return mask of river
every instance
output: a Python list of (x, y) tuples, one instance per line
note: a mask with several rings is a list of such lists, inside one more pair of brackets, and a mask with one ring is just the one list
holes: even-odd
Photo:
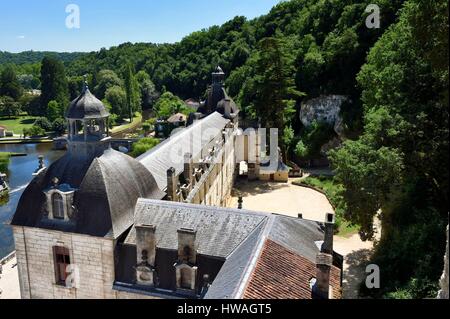
[(10, 188), (9, 199), (6, 205), (0, 206), (0, 259), (9, 253), (14, 250), (14, 242), (11, 227), (4, 224), (10, 221), (16, 209), (19, 200), (24, 190), (32, 179), (32, 174), (38, 166), (38, 155), (43, 155), (45, 163), (47, 167), (63, 155), (65, 151), (56, 151), (52, 149), (52, 143), (44, 143), (42, 144), (30, 144), (0, 145), (0, 152), (24, 153), (28, 156), (18, 157), (12, 157), (9, 165), (8, 178), (7, 182)]

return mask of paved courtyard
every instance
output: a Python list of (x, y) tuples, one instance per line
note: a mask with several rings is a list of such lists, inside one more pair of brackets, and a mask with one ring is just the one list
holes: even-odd
[(238, 205), (237, 201), (240, 193), (243, 197), (243, 208), (250, 210), (261, 211), (286, 215), (296, 217), (301, 213), (305, 219), (320, 221), (324, 221), (326, 212), (333, 212), (333, 209), (325, 195), (309, 188), (293, 185), (291, 180), (287, 183), (281, 183), (269, 182), (238, 180), (235, 186), (230, 206), (236, 208)]

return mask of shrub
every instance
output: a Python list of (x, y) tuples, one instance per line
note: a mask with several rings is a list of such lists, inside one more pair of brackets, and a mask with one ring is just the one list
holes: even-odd
[(64, 133), (66, 129), (66, 124), (65, 120), (61, 118), (58, 118), (54, 120), (52, 124), (52, 129), (56, 134), (60, 135), (64, 134)]
[(149, 138), (144, 138), (133, 144), (132, 151), (130, 154), (131, 156), (136, 158), (137, 157), (143, 154), (154, 147), (158, 144), (159, 144), (159, 140), (154, 138), (148, 137)]
[(31, 128), (27, 129), (25, 128), (23, 131), (23, 132), (24, 137), (31, 136), (29, 137), (33, 137), (44, 136), (45, 134), (45, 130), (39, 126), (35, 125), (34, 124)]
[(50, 121), (46, 118), (45, 117), (41, 117), (36, 119), (33, 126), (36, 126), (41, 128), (45, 131), (51, 131), (52, 129), (52, 125)]
[(117, 125), (119, 117), (117, 114), (112, 113), (112, 115), (111, 113), (108, 120), (109, 126), (110, 130), (111, 129), (115, 126)]

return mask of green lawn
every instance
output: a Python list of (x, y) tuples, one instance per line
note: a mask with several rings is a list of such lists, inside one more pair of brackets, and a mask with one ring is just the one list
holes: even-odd
[(130, 128), (139, 125), (142, 121), (142, 115), (141, 115), (134, 117), (132, 122), (130, 123), (128, 123), (128, 122), (122, 125), (117, 126), (112, 128), (111, 133), (112, 134), (117, 134)]
[(304, 185), (311, 186), (324, 192), (335, 210), (336, 218), (336, 223), (337, 231), (338, 235), (345, 237), (349, 237), (358, 232), (358, 225), (353, 225), (343, 217), (344, 213), (345, 206), (343, 202), (342, 198), (339, 193), (343, 185), (336, 183), (333, 177), (327, 176), (322, 176), (314, 177), (310, 176), (305, 178), (294, 181), (294, 184), (301, 186)]
[(8, 131), (13, 131), (15, 135), (16, 134), (23, 134), (23, 129), (25, 128), (29, 128), (34, 124), (36, 117), (30, 116), (21, 116), (17, 117), (14, 117), (10, 119), (6, 117), (0, 117), (0, 125), (1, 125), (6, 127)]

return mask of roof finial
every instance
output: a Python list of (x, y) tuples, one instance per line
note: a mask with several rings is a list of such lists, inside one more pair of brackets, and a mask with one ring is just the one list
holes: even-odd
[(87, 79), (87, 74), (83, 75), (83, 80), (84, 78), (82, 93), (84, 93), (88, 90), (89, 90)]

